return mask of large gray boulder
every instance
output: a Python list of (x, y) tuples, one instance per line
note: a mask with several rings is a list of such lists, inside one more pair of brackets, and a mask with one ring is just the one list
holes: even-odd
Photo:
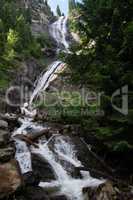
[(18, 169), (17, 163), (14, 161), (4, 164), (0, 165), (0, 199), (6, 199), (8, 198), (10, 194), (14, 193), (16, 190), (21, 184), (21, 179)]
[(7, 148), (0, 148), (0, 162), (2, 163), (6, 162), (10, 160), (14, 157), (14, 148), (10, 147), (5, 147)]
[(5, 129), (9, 128), (8, 127), (8, 123), (6, 121), (2, 120), (0, 120), (0, 128)]

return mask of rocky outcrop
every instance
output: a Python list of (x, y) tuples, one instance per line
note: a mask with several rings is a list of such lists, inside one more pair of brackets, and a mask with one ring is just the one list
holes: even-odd
[(133, 198), (133, 193), (132, 195), (131, 191), (122, 192), (119, 188), (110, 181), (108, 181), (106, 182), (98, 187), (99, 188), (93, 189), (86, 189), (85, 188), (84, 193), (85, 191), (88, 197), (88, 200), (132, 200)]
[(0, 147), (4, 147), (7, 143), (8, 137), (9, 139), (9, 135), (8, 131), (4, 130), (1, 129), (0, 132)]
[(42, 66), (39, 63), (35, 58), (32, 57), (20, 62), (20, 67), (15, 71), (13, 71), (12, 77), (12, 81), (7, 91), (8, 97), (8, 101), (4, 102), (8, 104), (6, 104), (6, 111), (4, 112), (13, 113), (21, 111), (19, 109), (24, 103), (28, 101), (32, 92), (34, 88), (34, 82), (39, 75), (42, 70)]
[(28, 86), (30, 83), (32, 87), (34, 83), (34, 82), (42, 70), (41, 66), (37, 60), (35, 58), (31, 57), (32, 58), (29, 58), (20, 63), (20, 67), (17, 72), (17, 76), (15, 77), (14, 75), (14, 79), (13, 84), (18, 85), (26, 84), (27, 82)]
[(47, 195), (46, 193), (41, 187), (37, 186), (28, 186), (22, 189), (21, 187), (21, 190), (18, 192), (17, 193), (15, 196), (15, 199), (18, 200), (50, 200), (50, 199)]
[(17, 0), (17, 2), (19, 6), (28, 10), (30, 10), (29, 11), (31, 15), (31, 22), (32, 33), (37, 36), (37, 35), (44, 34), (46, 32), (48, 32), (48, 25), (50, 21), (54, 18), (53, 14), (47, 2), (48, 1), (40, 0)]
[(21, 180), (18, 170), (17, 165), (15, 161), (14, 161), (1, 165), (0, 166), (0, 199), (6, 199), (4, 198), (9, 197), (9, 195), (15, 192), (17, 188), (21, 185)]
[(0, 120), (0, 128), (7, 129), (8, 127), (8, 123), (6, 121), (2, 120)]

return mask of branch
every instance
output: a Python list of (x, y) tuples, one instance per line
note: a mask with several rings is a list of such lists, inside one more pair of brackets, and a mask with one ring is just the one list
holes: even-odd
[(35, 140), (36, 140), (45, 134), (45, 135), (49, 133), (50, 129), (43, 129), (43, 130), (33, 133), (27, 135), (19, 134), (15, 135), (14, 137), (25, 142), (30, 145), (32, 145), (36, 148), (38, 148), (38, 146), (35, 142)]

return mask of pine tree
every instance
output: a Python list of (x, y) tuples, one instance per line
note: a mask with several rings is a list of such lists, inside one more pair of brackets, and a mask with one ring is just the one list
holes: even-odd
[(59, 5), (57, 5), (56, 12), (58, 16), (61, 16), (62, 15)]
[(48, 6), (48, 2), (49, 1), (45, 0), (45, 5)]
[(69, 0), (69, 12), (70, 12), (74, 9), (76, 8), (76, 4), (75, 0)]

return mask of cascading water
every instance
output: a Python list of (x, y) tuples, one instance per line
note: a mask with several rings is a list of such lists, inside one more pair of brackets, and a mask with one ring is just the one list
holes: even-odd
[(52, 24), (51, 25), (49, 31), (50, 29), (50, 33), (51, 35), (57, 43), (58, 45), (59, 50), (62, 45), (63, 45), (66, 51), (68, 51), (69, 47), (69, 43), (66, 38), (67, 38), (68, 30), (67, 25), (67, 21), (68, 21), (67, 17), (63, 16), (61, 16), (57, 21)]
[(39, 79), (38, 79), (36, 87), (31, 96), (30, 101), (30, 105), (31, 105), (35, 97), (37, 97), (41, 92), (46, 90), (51, 82), (55, 79), (57, 78), (58, 74), (59, 73), (64, 70), (65, 66), (65, 63), (64, 63), (60, 61), (56, 61), (52, 63), (49, 67), (46, 73), (42, 74), (42, 77), (41, 75)]
[[(22, 113), (25, 114), (24, 119), (19, 119), (21, 123), (21, 127), (14, 131), (12, 138), (14, 139), (16, 146), (16, 153), (15, 158), (19, 163), (22, 174), (32, 171), (31, 153), (37, 154), (47, 161), (50, 165), (56, 177), (56, 181), (46, 182), (40, 182), (39, 186), (45, 189), (50, 188), (56, 188), (58, 195), (65, 195), (68, 199), (73, 200), (86, 200), (82, 190), (87, 187), (96, 187), (104, 182), (104, 180), (99, 180), (91, 177), (89, 171), (80, 171), (81, 177), (79, 178), (74, 178), (68, 170), (67, 166), (69, 163), (70, 168), (79, 167), (83, 167), (82, 163), (78, 159), (76, 153), (75, 147), (70, 137), (66, 136), (57, 135), (53, 135), (49, 140), (40, 139), (38, 144), (38, 148), (32, 147), (28, 147), (26, 143), (15, 136), (20, 134), (24, 135), (28, 135), (29, 132), (33, 132), (37, 130), (41, 130), (45, 128), (33, 122), (33, 118), (36, 114), (36, 110), (29, 110), (28, 105), (32, 108), (32, 104), (34, 100), (38, 97), (41, 92), (46, 90), (51, 82), (58, 77), (58, 73), (65, 69), (66, 64), (60, 61), (56, 61), (51, 64), (46, 72), (41, 74), (39, 78), (35, 83), (35, 89), (32, 94), (30, 99), (29, 104), (26, 103), (23, 108), (21, 108)], [(57, 41), (58, 45), (63, 44), (66, 51), (68, 51), (69, 45), (66, 39), (67, 31), (67, 18), (61, 16), (58, 21), (51, 25), (51, 34), (56, 41)]]
[[(37, 148), (32, 148), (32, 152), (35, 153), (45, 159), (51, 166), (53, 170), (57, 180), (47, 183), (49, 182), (40, 182), (39, 186), (43, 187), (44, 188), (58, 188), (57, 190), (57, 194), (60, 195), (65, 195), (71, 200), (84, 200), (84, 196), (82, 192), (83, 188), (90, 187), (96, 187), (104, 182), (104, 180), (99, 180), (91, 177), (88, 171), (80, 171), (82, 178), (73, 178), (67, 171), (67, 170), (63, 164), (60, 164), (63, 162), (60, 162), (62, 159), (67, 161), (69, 163), (76, 167), (80, 167), (82, 166), (81, 162), (77, 159), (75, 147), (68, 136), (54, 135), (56, 136), (53, 136), (51, 141), (47, 143), (40, 141), (38, 150)], [(53, 139), (52, 148), (51, 150), (50, 146), (50, 143)], [(60, 156), (60, 152), (62, 155), (64, 156)]]

